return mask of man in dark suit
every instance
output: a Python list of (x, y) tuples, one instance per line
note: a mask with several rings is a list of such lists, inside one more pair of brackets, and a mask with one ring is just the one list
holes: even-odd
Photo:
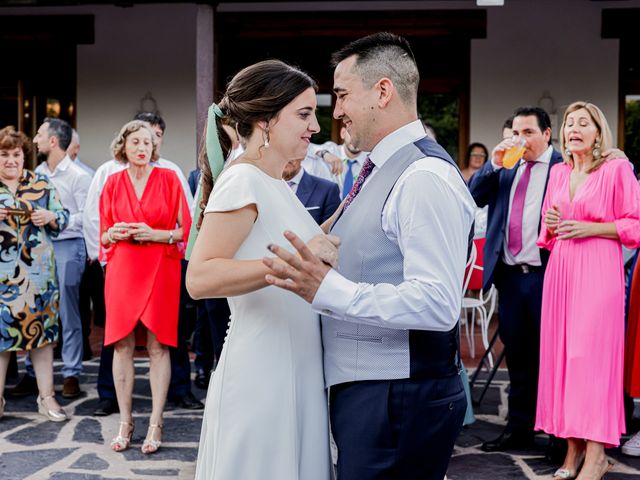
[(283, 179), (287, 182), (303, 205), (318, 224), (321, 224), (329, 218), (337, 209), (340, 203), (340, 195), (338, 185), (330, 181), (309, 174), (301, 168), (302, 159), (290, 160), (285, 167), (283, 174)]
[[(508, 423), (502, 435), (481, 445), (484, 451), (497, 451), (525, 447), (532, 444), (536, 409), (539, 357), (540, 321), (543, 278), (549, 252), (536, 246), (541, 218), (541, 208), (551, 166), (562, 161), (561, 154), (551, 146), (551, 124), (548, 114), (539, 107), (521, 107), (515, 111), (513, 121), (513, 137), (505, 139), (493, 149), (491, 161), (486, 163), (470, 180), (469, 187), (478, 206), (490, 205), (484, 256), (484, 274), (483, 283), (485, 290), (495, 283), (500, 294), (499, 315), (499, 331), (505, 350), (510, 380)], [(512, 169), (503, 168), (503, 159), (506, 151), (522, 138), (526, 141), (524, 154)]]

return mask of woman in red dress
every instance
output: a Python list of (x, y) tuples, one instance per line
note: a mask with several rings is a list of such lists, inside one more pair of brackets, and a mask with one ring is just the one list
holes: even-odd
[(132, 417), (132, 397), (134, 378), (133, 356), (136, 342), (146, 335), (150, 364), (150, 380), (152, 396), (152, 411), (148, 431), (142, 447), (142, 453), (154, 453), (160, 447), (163, 411), (171, 375), (168, 346), (176, 346), (177, 340), (180, 285), (180, 262), (183, 252), (182, 246), (183, 232), (189, 232), (191, 220), (187, 204), (179, 179), (173, 171), (155, 167), (149, 163), (158, 159), (154, 134), (145, 122), (133, 121), (125, 124), (111, 145), (115, 160), (128, 164), (128, 168), (109, 177), (100, 198), (100, 211), (102, 256), (108, 263), (105, 282), (106, 317), (105, 330), (105, 345), (115, 344), (113, 374), (121, 420), (118, 435), (111, 441), (111, 449), (119, 452), (129, 448), (134, 427)]

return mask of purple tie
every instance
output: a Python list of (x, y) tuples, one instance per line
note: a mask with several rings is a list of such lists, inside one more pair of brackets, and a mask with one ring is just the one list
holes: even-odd
[(349, 206), (360, 191), (365, 180), (369, 176), (372, 171), (374, 167), (374, 163), (367, 157), (351, 190), (346, 198), (342, 212), (343, 214)]
[(508, 251), (515, 257), (522, 249), (522, 236), (523, 214), (524, 207), (527, 190), (531, 175), (531, 170), (535, 163), (527, 161), (525, 170), (518, 182), (514, 195), (511, 208), (511, 212), (509, 224), (509, 228)]

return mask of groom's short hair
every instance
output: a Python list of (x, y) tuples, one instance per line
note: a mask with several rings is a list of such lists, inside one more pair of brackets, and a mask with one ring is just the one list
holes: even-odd
[(356, 61), (353, 70), (361, 79), (366, 87), (370, 88), (382, 78), (390, 78), (403, 102), (407, 105), (415, 105), (417, 101), (417, 96), (419, 80), (419, 74), (414, 55), (408, 42), (405, 38), (388, 32), (380, 32), (353, 41), (334, 53), (331, 58), (332, 67), (336, 67), (342, 61), (352, 56), (356, 56)]

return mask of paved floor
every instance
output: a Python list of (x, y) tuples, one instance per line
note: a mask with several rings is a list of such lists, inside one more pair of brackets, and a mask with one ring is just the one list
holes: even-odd
[[(136, 359), (136, 384), (134, 398), (136, 429), (132, 449), (122, 454), (113, 453), (106, 444), (116, 434), (118, 415), (97, 418), (90, 416), (97, 402), (95, 383), (98, 364), (96, 360), (85, 362), (86, 375), (83, 380), (83, 396), (71, 402), (60, 399), (66, 410), (74, 416), (69, 422), (58, 424), (47, 422), (36, 413), (35, 397), (8, 400), (5, 416), (0, 422), (0, 480), (55, 480), (188, 479), (193, 479), (202, 412), (182, 410), (167, 410), (165, 418), (165, 443), (157, 454), (145, 457), (139, 449), (146, 431), (151, 400), (148, 384), (148, 360)], [(498, 453), (488, 454), (479, 451), (481, 441), (497, 436), (503, 425), (505, 391), (507, 386), (506, 372), (501, 371), (482, 405), (477, 408), (477, 422), (464, 430), (458, 441), (448, 476), (452, 480), (549, 479), (555, 467), (544, 460), (544, 437), (540, 437), (536, 448), (511, 454)], [(640, 460), (622, 456), (617, 449), (609, 452), (616, 465), (606, 478), (610, 480), (640, 479)], [(193, 388), (196, 396), (203, 398), (206, 392)], [(56, 363), (56, 372), (61, 367)]]

